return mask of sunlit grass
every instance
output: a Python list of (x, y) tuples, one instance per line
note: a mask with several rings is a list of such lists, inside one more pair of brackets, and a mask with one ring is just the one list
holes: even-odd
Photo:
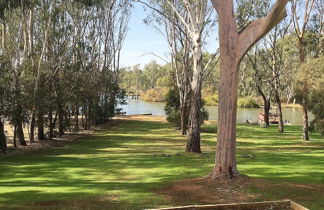
[[(0, 158), (0, 209), (12, 207), (36, 209), (45, 207), (37, 204), (49, 201), (76, 200), (95, 199), (94, 204), (89, 204), (90, 208), (133, 209), (170, 205), (167, 201), (152, 191), (172, 181), (190, 177), (198, 177), (207, 175), (212, 169), (214, 162), (214, 156), (216, 140), (216, 126), (207, 125), (203, 128), (202, 141), (202, 149), (208, 156), (183, 153), (186, 139), (163, 122), (123, 121), (117, 125), (108, 127), (106, 131), (99, 131), (92, 137), (72, 143), (63, 147), (34, 151), (27, 154)], [(312, 136), (313, 141), (305, 143), (301, 141), (301, 134), (295, 133), (278, 134), (276, 126), (266, 129), (250, 125), (238, 125), (238, 166), (240, 173), (253, 177), (262, 178), (278, 183), (288, 182), (306, 184), (324, 185), (324, 141), (319, 139), (317, 135)], [(292, 192), (283, 185), (283, 189), (277, 190), (269, 189), (267, 196), (272, 199), (281, 199), (298, 192)], [(315, 209), (320, 209), (324, 195), (316, 195), (313, 199), (302, 200), (297, 201)], [(71, 209), (76, 203), (58, 203), (50, 208), (64, 208)], [(299, 131), (300, 127), (293, 126), (285, 128), (289, 131)], [(256, 158), (243, 158), (241, 154), (255, 154)]]

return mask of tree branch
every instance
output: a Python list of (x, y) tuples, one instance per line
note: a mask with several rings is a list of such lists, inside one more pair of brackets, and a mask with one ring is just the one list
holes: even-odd
[(239, 35), (237, 57), (238, 61), (240, 61), (248, 50), (258, 41), (283, 19), (285, 18), (286, 14), (286, 6), (289, 0), (277, 0), (275, 4), (271, 10), (266, 17), (260, 18), (254, 21), (243, 30)]

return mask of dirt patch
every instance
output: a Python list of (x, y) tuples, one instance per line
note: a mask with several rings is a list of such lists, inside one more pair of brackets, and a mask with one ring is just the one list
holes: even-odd
[[(299, 184), (286, 182), (278, 183), (273, 183), (267, 180), (256, 178), (252, 178), (244, 176), (239, 176), (241, 177), (229, 180), (212, 180), (209, 178), (201, 178), (187, 179), (173, 182), (166, 187), (154, 190), (155, 192), (163, 196), (168, 200), (178, 206), (193, 205), (216, 204), (222, 204), (239, 203), (274, 200), (266, 195), (270, 190), (272, 195), (278, 195), (276, 200), (282, 200), (286, 199), (304, 203), (305, 205), (312, 201), (314, 195), (324, 195), (324, 185), (320, 184), (317, 185), (313, 184)], [(258, 190), (252, 193), (251, 189), (256, 189)], [(285, 192), (282, 191), (284, 185)]]
[(175, 203), (180, 205), (195, 204), (215, 204), (236, 203), (253, 201), (262, 199), (260, 195), (256, 194), (249, 193), (247, 189), (253, 183), (253, 179), (243, 176), (230, 180), (212, 180), (209, 178), (201, 178), (187, 179), (174, 182), (170, 185), (166, 187), (160, 189), (154, 190), (159, 194), (163, 195), (169, 200)]
[(147, 121), (162, 122), (166, 122), (166, 117), (159, 116), (143, 115), (127, 115), (123, 116), (118, 116), (113, 118), (113, 119), (124, 120), (141, 121)]

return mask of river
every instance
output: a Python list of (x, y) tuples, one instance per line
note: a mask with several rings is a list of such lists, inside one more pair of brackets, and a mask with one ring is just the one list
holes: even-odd
[[(146, 102), (139, 100), (128, 100), (128, 104), (120, 106), (125, 111), (127, 115), (141, 114), (145, 114), (152, 113), (153, 116), (165, 116), (164, 107), (166, 103), (156, 102)], [(290, 124), (295, 125), (303, 125), (303, 119), (302, 110), (297, 108), (283, 108), (283, 117), (284, 121), (287, 120)], [(261, 111), (261, 109), (247, 109), (239, 108), (237, 115), (237, 122), (242, 124), (245, 120), (249, 120), (251, 122), (257, 122), (258, 118), (258, 115)], [(206, 106), (206, 108), (209, 113), (209, 120), (217, 120), (218, 114), (218, 106)], [(311, 114), (309, 115), (311, 121), (313, 119), (313, 115)]]

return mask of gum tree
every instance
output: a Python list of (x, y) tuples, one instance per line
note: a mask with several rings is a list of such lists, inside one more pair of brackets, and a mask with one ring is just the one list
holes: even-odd
[(255, 20), (239, 31), (238, 29), (236, 17), (234, 15), (234, 5), (233, 0), (222, 1), (220, 0), (211, 0), (218, 14), (219, 28), (220, 56), (220, 67), (219, 103), (218, 124), (218, 137), (216, 153), (216, 163), (211, 175), (212, 178), (227, 178), (234, 177), (238, 175), (236, 164), (236, 123), (238, 84), (238, 71), (241, 60), (250, 48), (258, 41), (262, 38), (286, 16), (286, 12), (285, 7), (289, 0), (277, 0), (271, 10), (266, 16)]

